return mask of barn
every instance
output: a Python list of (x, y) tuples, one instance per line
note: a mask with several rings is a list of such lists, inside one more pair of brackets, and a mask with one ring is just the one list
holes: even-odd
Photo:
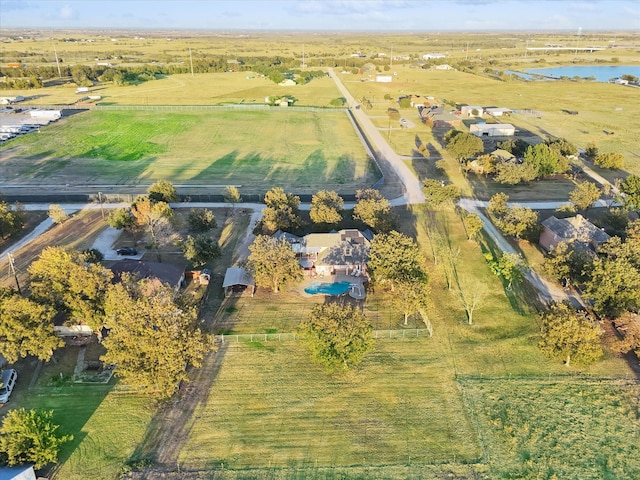
[(515, 127), (510, 124), (489, 124), (483, 123), (481, 124), (474, 124), (470, 125), (469, 129), (470, 133), (478, 137), (515, 136)]

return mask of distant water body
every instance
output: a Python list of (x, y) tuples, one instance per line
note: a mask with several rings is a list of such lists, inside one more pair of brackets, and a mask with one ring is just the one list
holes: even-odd
[(618, 78), (626, 74), (630, 74), (640, 78), (640, 66), (631, 66), (618, 65), (614, 66), (569, 66), (549, 68), (531, 69), (526, 70), (527, 73), (543, 75), (556, 78), (565, 77), (571, 78), (576, 76), (582, 78), (593, 77), (599, 82), (607, 82), (613, 78)]

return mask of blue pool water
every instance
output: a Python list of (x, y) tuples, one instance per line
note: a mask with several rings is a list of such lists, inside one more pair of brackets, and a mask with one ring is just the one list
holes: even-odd
[(344, 282), (328, 283), (318, 282), (314, 282), (308, 287), (303, 290), (309, 294), (315, 294), (338, 295), (343, 294), (349, 291), (350, 286), (350, 282), (342, 281)]

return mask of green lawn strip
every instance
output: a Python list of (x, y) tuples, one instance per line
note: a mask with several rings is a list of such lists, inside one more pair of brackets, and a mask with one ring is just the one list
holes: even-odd
[(186, 467), (198, 468), (224, 464), (229, 467), (305, 465), (345, 465), (414, 463), (475, 462), (480, 453), (449, 370), (442, 374), (442, 365), (438, 365), (429, 339), (378, 340), (375, 350), (357, 370), (347, 374), (328, 374), (319, 366), (310, 363), (305, 350), (296, 342), (269, 343), (266, 349), (263, 344), (241, 344), (229, 349), (215, 386), (207, 403), (197, 410), (188, 443), (182, 451), (180, 463)]
[(60, 466), (56, 474), (57, 478), (72, 479), (97, 479), (116, 478), (122, 466), (128, 459), (143, 436), (147, 424), (150, 420), (154, 409), (152, 400), (143, 396), (119, 393), (111, 390), (112, 386), (73, 386), (39, 388), (26, 396), (22, 404), (26, 408), (54, 409), (54, 422), (60, 425), (60, 432), (73, 434), (75, 439), (62, 447), (59, 459)]
[(638, 414), (640, 391), (638, 384), (603, 380), (595, 381), (570, 380), (560, 382), (492, 380), (461, 380), (465, 402), (475, 418), (493, 478), (569, 478), (592, 479), (631, 479), (640, 477), (640, 444), (638, 440), (639, 419)]

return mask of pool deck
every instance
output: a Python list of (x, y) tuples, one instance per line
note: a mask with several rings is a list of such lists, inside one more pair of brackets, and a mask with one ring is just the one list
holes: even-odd
[(314, 282), (334, 283), (343, 282), (349, 282), (350, 288), (348, 295), (354, 299), (361, 300), (366, 297), (366, 292), (363, 284), (368, 281), (368, 276), (364, 275), (356, 276), (339, 273), (332, 275), (323, 275), (310, 276), (306, 274), (304, 279), (298, 287), (297, 290), (302, 296), (311, 297), (315, 295), (323, 295), (321, 294), (309, 294), (303, 290), (309, 286)]

